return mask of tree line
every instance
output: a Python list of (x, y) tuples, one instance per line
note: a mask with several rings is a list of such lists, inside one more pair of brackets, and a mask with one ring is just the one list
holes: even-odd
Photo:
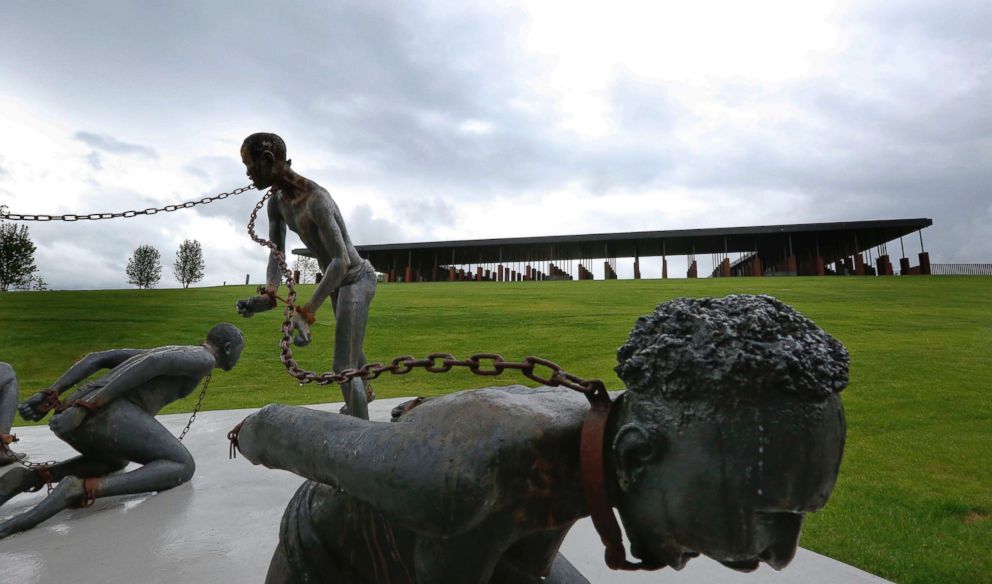
[[(12, 290), (48, 290), (47, 282), (39, 275), (34, 256), (37, 248), (31, 239), (27, 226), (0, 221), (0, 293)], [(141, 289), (153, 288), (160, 281), (162, 269), (160, 252), (151, 245), (143, 245), (136, 248), (128, 261), (125, 271), (129, 283)], [(179, 246), (173, 266), (173, 274), (183, 287), (187, 288), (192, 284), (202, 280), (205, 274), (205, 263), (201, 244), (196, 240), (185, 239)]]
[[(27, 226), (0, 221), (0, 291), (17, 290), (48, 290), (48, 285), (39, 274), (34, 259), (36, 247), (32, 241)], [(141, 289), (154, 288), (160, 280), (162, 271), (160, 251), (150, 245), (142, 245), (134, 250), (127, 263), (125, 270), (129, 283)], [(186, 239), (179, 246), (173, 266), (173, 274), (178, 282), (185, 288), (203, 279), (205, 275), (205, 264), (202, 247), (199, 241)], [(299, 283), (312, 283), (320, 269), (315, 259), (307, 257), (297, 257), (292, 268), (299, 274)]]

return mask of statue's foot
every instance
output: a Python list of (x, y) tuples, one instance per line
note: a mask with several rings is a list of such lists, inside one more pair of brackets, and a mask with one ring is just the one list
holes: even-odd
[[(366, 397), (366, 404), (370, 403), (375, 400), (376, 396), (372, 388), (371, 383), (365, 380), (364, 386)], [(347, 404), (343, 404), (339, 410), (339, 413), (343, 415), (349, 415), (349, 410)]]

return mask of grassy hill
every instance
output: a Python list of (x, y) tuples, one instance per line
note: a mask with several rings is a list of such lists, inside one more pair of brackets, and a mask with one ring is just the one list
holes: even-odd
[[(992, 392), (992, 277), (915, 277), (911, 278), (785, 278), (514, 283), (380, 284), (370, 318), (365, 351), (371, 360), (385, 361), (402, 354), (497, 352), (514, 361), (532, 353), (556, 361), (578, 376), (603, 378), (611, 389), (621, 388), (612, 371), (616, 351), (637, 317), (650, 311), (657, 303), (678, 296), (716, 296), (734, 292), (769, 293), (796, 307), (844, 343), (852, 353), (851, 382), (843, 394), (849, 425), (847, 449), (837, 489), (826, 509), (809, 518), (802, 545), (898, 582), (992, 582)], [(233, 322), (244, 330), (248, 344), (236, 370), (216, 373), (204, 409), (252, 407), (274, 402), (301, 404), (341, 400), (337, 387), (299, 386), (284, 371), (278, 359), (280, 313), (275, 311), (242, 321), (233, 309), (235, 301), (252, 293), (248, 286), (180, 290), (7, 293), (0, 295), (0, 358), (17, 368), (24, 396), (45, 387), (83, 354), (99, 349), (197, 343), (215, 322)], [(526, 381), (509, 373), (495, 380), (458, 372), (435, 376), (420, 371), (401, 377), (382, 377), (373, 386), (380, 397), (440, 394), (462, 388)], [(295, 351), (302, 366), (323, 371), (330, 368), (334, 322), (324, 313), (314, 329), (314, 345)], [(167, 412), (190, 411), (195, 395), (170, 407)]]

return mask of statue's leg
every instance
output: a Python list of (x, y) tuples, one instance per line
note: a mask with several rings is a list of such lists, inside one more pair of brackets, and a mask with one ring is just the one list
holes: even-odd
[(13, 452), (6, 442), (14, 440), (10, 433), (17, 409), (19, 394), (17, 380), (13, 368), (5, 363), (0, 363), (0, 467), (24, 458), (23, 454)]
[(17, 494), (35, 490), (40, 488), (49, 482), (57, 483), (68, 476), (83, 478), (99, 477), (123, 469), (127, 464), (127, 460), (106, 460), (96, 459), (84, 456), (80, 456), (58, 463), (32, 468), (21, 465), (15, 465), (4, 470), (0, 477), (0, 506)]
[(68, 441), (83, 453), (98, 451), (102, 459), (119, 459), (136, 462), (144, 465), (130, 472), (100, 477), (93, 485), (93, 496), (102, 497), (167, 490), (190, 480), (195, 470), (195, 463), (193, 457), (177, 438), (149, 414), (135, 405), (125, 400), (117, 400), (110, 405), (115, 408), (103, 420), (91, 419), (80, 430), (90, 430), (86, 435)]
[[(352, 284), (339, 289), (334, 307), (336, 319), (335, 342), (333, 370), (340, 371), (344, 369), (361, 367), (364, 363), (363, 343), (369, 308), (375, 289), (375, 278), (364, 278)], [(368, 420), (368, 407), (364, 381), (360, 379), (355, 379), (341, 386), (349, 415)]]
[[(193, 458), (181, 443), (152, 416), (126, 400), (114, 401), (63, 439), (83, 454), (82, 460), (74, 459), (59, 470), (60, 474), (74, 471), (92, 477), (84, 485), (84, 478), (65, 474), (54, 491), (35, 507), (0, 524), (0, 538), (28, 529), (46, 520), (68, 506), (80, 503), (86, 495), (96, 498), (167, 490), (189, 480), (195, 469)], [(121, 468), (122, 462), (111, 461), (132, 461), (144, 465), (134, 471), (107, 476), (87, 461), (88, 456), (105, 465), (102, 469), (111, 471)]]
[(50, 494), (37, 505), (26, 511), (0, 522), (0, 539), (4, 538), (31, 528), (50, 518), (61, 511), (80, 501), (85, 493), (84, 480), (76, 477), (65, 477)]
[(0, 434), (9, 434), (17, 410), (18, 400), (18, 384), (11, 368), (9, 375), (4, 375), (0, 371)]
[(45, 473), (19, 465), (0, 477), (0, 504), (16, 494), (44, 486), (49, 481), (59, 484), (48, 496), (35, 506), (0, 523), (0, 539), (31, 528), (50, 518), (59, 512), (79, 502), (85, 493), (83, 478), (103, 476), (126, 466), (126, 461), (111, 461), (92, 459), (81, 456), (69, 460), (44, 467)]

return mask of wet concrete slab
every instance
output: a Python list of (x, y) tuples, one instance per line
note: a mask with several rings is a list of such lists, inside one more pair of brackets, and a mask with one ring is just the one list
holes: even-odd
[[(197, 461), (197, 472), (190, 483), (164, 493), (100, 499), (90, 508), (65, 511), (32, 530), (0, 541), (0, 581), (4, 584), (48, 584), (67, 581), (79, 584), (149, 583), (262, 583), (278, 536), (278, 527), (283, 509), (302, 479), (290, 473), (253, 466), (242, 458), (228, 460), (227, 432), (254, 410), (227, 410), (200, 413), (185, 442)], [(874, 584), (886, 581), (811, 551), (800, 550), (791, 566), (777, 573), (766, 566), (751, 574), (736, 573), (706, 558), (696, 558), (684, 570), (643, 573), (612, 572), (603, 565), (601, 544), (588, 519), (571, 530), (562, 548), (563, 555), (593, 583), (637, 584), (642, 583), (855, 583)], [(14, 429), (21, 439), (16, 449), (29, 454), (34, 462), (65, 459), (77, 453), (53, 436), (46, 426)], [(18, 496), (0, 508), (0, 519), (22, 511), (43, 498), (43, 492)], [(378, 400), (369, 405), (371, 418), (383, 421), (402, 399)], [(188, 414), (159, 416), (161, 422), (177, 435), (187, 421)], [(340, 403), (308, 406), (319, 410), (337, 412)]]

